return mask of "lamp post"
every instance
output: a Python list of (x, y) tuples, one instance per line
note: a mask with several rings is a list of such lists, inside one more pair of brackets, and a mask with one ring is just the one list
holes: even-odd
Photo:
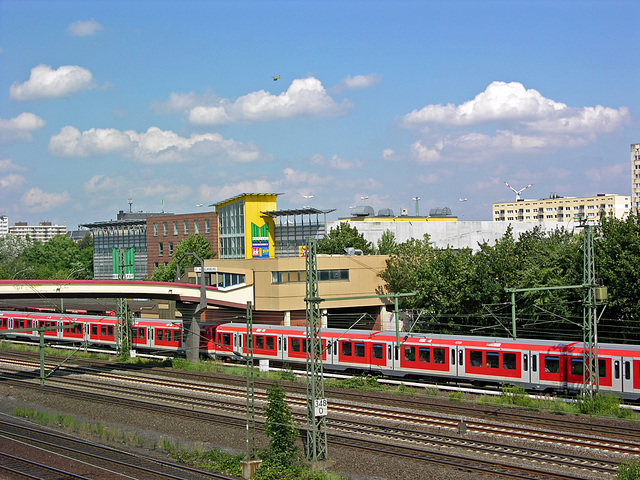
[(419, 205), (420, 197), (416, 196), (417, 197), (413, 197), (413, 199), (416, 203), (416, 217), (420, 216), (419, 215)]

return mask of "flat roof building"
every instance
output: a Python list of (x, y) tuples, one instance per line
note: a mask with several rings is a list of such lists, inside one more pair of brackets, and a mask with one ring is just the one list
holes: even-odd
[(631, 166), (632, 170), (631, 174), (632, 186), (631, 192), (632, 192), (631, 198), (632, 206), (635, 212), (640, 212), (640, 143), (635, 144), (631, 144)]
[(59, 235), (66, 235), (66, 226), (54, 225), (50, 222), (40, 222), (39, 225), (29, 225), (25, 222), (16, 222), (14, 226), (9, 226), (9, 233), (13, 235), (25, 238), (28, 237), (33, 240), (37, 240), (42, 242), (46, 242), (52, 238)]
[(631, 197), (617, 194), (600, 194), (590, 197), (569, 197), (553, 196), (547, 199), (529, 200), (523, 199), (510, 202), (493, 203), (493, 222), (524, 222), (535, 223), (550, 222), (571, 223), (580, 218), (582, 219), (598, 221), (602, 216), (614, 217), (620, 219), (627, 218), (631, 208)]

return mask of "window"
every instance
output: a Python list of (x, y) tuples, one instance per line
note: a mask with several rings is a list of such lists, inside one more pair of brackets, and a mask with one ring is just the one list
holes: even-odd
[(173, 242), (169, 242), (169, 255), (172, 256), (174, 251), (173, 246)]
[(405, 346), (404, 349), (404, 360), (410, 362), (414, 362), (415, 360), (416, 355), (416, 351), (415, 347), (410, 346)]
[(210, 232), (210, 221), (209, 219), (205, 219), (205, 233), (209, 234)]
[(199, 220), (194, 220), (194, 232), (195, 234), (199, 234)]
[(352, 346), (351, 342), (341, 342), (342, 350), (342, 355), (345, 356), (352, 356)]
[(379, 344), (374, 344), (372, 347), (372, 357), (375, 359), (382, 359), (384, 354), (384, 350), (383, 345)]
[(160, 329), (157, 329), (156, 332), (156, 340), (159, 341), (164, 341), (164, 330)]
[[(544, 360), (544, 367), (546, 373), (560, 373), (560, 360), (558, 356), (546, 356)], [(571, 369), (573, 373), (574, 365), (573, 367), (573, 360)]]
[(505, 369), (512, 370), (516, 370), (516, 354), (514, 353), (503, 353), (503, 368)]
[(445, 350), (444, 348), (434, 348), (433, 351), (433, 363), (438, 364), (445, 364), (446, 359)]
[(266, 348), (270, 350), (275, 350), (275, 338), (270, 336), (268, 337), (266, 337)]
[(188, 220), (185, 220), (184, 223), (184, 234), (188, 236), (189, 230), (188, 224), (189, 224)]
[(365, 356), (365, 347), (364, 343), (362, 343), (358, 342), (360, 343), (355, 343), (355, 356), (360, 358), (364, 358)]
[(167, 222), (163, 222), (163, 235), (166, 236), (168, 235), (168, 226)]
[(265, 347), (264, 336), (256, 336), (254, 337), (255, 341), (255, 348), (258, 349), (264, 349)]
[(499, 355), (501, 355), (497, 352), (486, 352), (486, 367), (489, 368), (499, 368)]
[(153, 225), (154, 236), (158, 236), (158, 225), (159, 224), (155, 223)]
[(430, 348), (426, 347), (420, 347), (419, 349), (419, 353), (418, 358), (420, 362), (431, 363), (431, 353)]
[(473, 367), (482, 367), (482, 351), (470, 351), (469, 358), (470, 366)]
[(159, 256), (163, 256), (163, 244), (161, 241), (158, 245), (159, 250), (157, 251), (159, 252)]
[(296, 352), (300, 352), (301, 350), (301, 339), (297, 338), (291, 338), (291, 351)]
[(175, 221), (173, 223), (173, 235), (178, 235), (179, 228), (178, 227), (178, 223), (179, 222)]

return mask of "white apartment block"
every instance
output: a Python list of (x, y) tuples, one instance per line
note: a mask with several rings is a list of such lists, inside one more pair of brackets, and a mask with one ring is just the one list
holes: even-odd
[(38, 226), (31, 225), (27, 225), (26, 222), (18, 222), (13, 226), (9, 227), (9, 233), (21, 237), (28, 237), (32, 240), (39, 240), (42, 242), (46, 242), (52, 238), (59, 235), (66, 235), (66, 226), (52, 225), (51, 222), (41, 222)]
[(598, 221), (603, 216), (614, 217), (622, 219), (629, 215), (631, 207), (631, 197), (614, 194), (599, 194), (592, 197), (557, 197), (535, 200), (519, 200), (511, 202), (493, 203), (493, 222), (573, 222), (580, 218), (588, 220)]
[(0, 215), (0, 237), (2, 237), (6, 236), (9, 232), (9, 224), (8, 217), (5, 215)]
[(640, 212), (640, 144), (630, 144), (631, 155), (632, 183), (631, 195), (632, 207), (636, 212)]

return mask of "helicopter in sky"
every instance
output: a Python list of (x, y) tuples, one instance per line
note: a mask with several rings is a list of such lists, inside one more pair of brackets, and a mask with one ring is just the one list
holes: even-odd
[(281, 77), (281, 75), (279, 75), (271, 78), (273, 78), (273, 81), (276, 81), (280, 79)]

